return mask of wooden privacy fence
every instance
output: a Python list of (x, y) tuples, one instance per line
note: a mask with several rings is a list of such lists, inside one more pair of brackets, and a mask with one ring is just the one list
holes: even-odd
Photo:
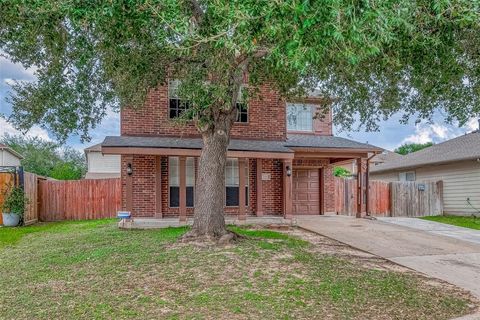
[[(357, 210), (357, 179), (352, 179), (336, 178), (334, 179), (335, 187), (335, 211), (340, 214), (349, 215), (355, 215)], [(372, 215), (379, 216), (388, 216), (390, 211), (390, 197), (389, 193), (390, 191), (388, 182), (378, 181), (370, 181), (369, 185), (370, 189), (369, 206), (369, 211)]]
[(39, 217), (41, 221), (77, 220), (86, 219), (95, 219), (116, 217), (117, 211), (121, 209), (121, 180), (117, 178), (113, 179), (102, 179), (82, 180), (62, 181), (52, 180), (40, 181), (39, 186)]
[(391, 194), (391, 216), (396, 217), (401, 216), (412, 217), (436, 215), (440, 215), (443, 214), (443, 181), (432, 181), (430, 182), (390, 182)]
[[(371, 215), (376, 216), (389, 216), (400, 217), (398, 216), (412, 217), (434, 215), (441, 215), (443, 212), (443, 186), (442, 181), (422, 182), (393, 182), (375, 181), (371, 180), (369, 183), (369, 203), (368, 210)], [(357, 180), (353, 179), (335, 178), (335, 210), (337, 214), (348, 215), (355, 215), (357, 210)]]

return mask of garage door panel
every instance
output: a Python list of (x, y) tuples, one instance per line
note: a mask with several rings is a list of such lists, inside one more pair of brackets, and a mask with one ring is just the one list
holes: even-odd
[(293, 214), (320, 214), (320, 186), (319, 169), (294, 169), (293, 172)]

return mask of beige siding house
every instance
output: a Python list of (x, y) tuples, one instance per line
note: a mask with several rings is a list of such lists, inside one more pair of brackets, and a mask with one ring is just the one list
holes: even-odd
[(93, 179), (116, 178), (120, 178), (120, 155), (104, 155), (101, 150), (101, 144), (97, 144), (92, 146), (85, 149), (85, 153), (87, 161), (87, 172), (84, 179)]
[(391, 160), (376, 166), (372, 166), (370, 176), (372, 180), (395, 181), (443, 181), (444, 214), (463, 215), (480, 214), (480, 132), (476, 131), (410, 154), (397, 159)]
[(1, 144), (0, 145), (0, 166), (13, 166), (17, 167), (21, 165), (21, 159), (23, 159), (23, 156), (22, 156), (18, 153), (12, 149), (5, 145)]

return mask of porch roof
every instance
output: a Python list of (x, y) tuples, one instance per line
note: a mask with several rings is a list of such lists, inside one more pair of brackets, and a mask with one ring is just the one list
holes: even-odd
[[(303, 152), (307, 151), (316, 154), (325, 156), (328, 155), (338, 157), (342, 157), (339, 153), (345, 153), (345, 157), (357, 157), (360, 152), (363, 156), (369, 152), (379, 152), (383, 149), (367, 144), (361, 143), (343, 138), (331, 136), (305, 135), (298, 134), (289, 134), (286, 141), (247, 140), (237, 139), (231, 139), (228, 148), (229, 157), (244, 156), (275, 158), (289, 159), (293, 158), (296, 152)], [(102, 144), (102, 152), (106, 154), (133, 154), (182, 155), (195, 156), (199, 155), (203, 145), (202, 139), (198, 138), (174, 137), (130, 136), (107, 136)]]
[[(202, 149), (203, 145), (202, 139), (198, 138), (163, 137), (128, 136), (107, 136), (102, 144), (103, 149), (107, 147), (124, 148), (132, 147), (139, 148), (158, 148), (181, 149)], [(284, 142), (280, 141), (248, 140), (243, 140), (231, 139), (228, 148), (229, 151), (243, 151), (264, 152), (287, 153), (293, 153), (292, 150), (284, 146)]]
[(294, 148), (336, 149), (345, 149), (352, 150), (350, 149), (360, 150), (366, 152), (379, 152), (383, 151), (383, 149), (366, 143), (362, 143), (344, 138), (340, 137), (331, 136), (327, 136), (308, 134), (288, 134), (286, 142), (283, 143), (285, 147)]

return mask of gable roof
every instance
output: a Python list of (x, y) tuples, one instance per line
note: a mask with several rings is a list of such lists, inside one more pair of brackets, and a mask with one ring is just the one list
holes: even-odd
[(376, 155), (372, 158), (370, 162), (376, 164), (374, 165), (379, 165), (387, 162), (394, 161), (398, 161), (404, 156), (395, 152), (390, 151), (388, 150), (384, 150), (383, 152)]
[(16, 157), (20, 159), (24, 159), (24, 157), (20, 154), (11, 148), (4, 144), (1, 144), (0, 142), (0, 150), (4, 150), (10, 153)]
[(408, 154), (397, 159), (380, 164), (371, 168), (371, 172), (381, 172), (390, 170), (394, 170), (406, 168), (411, 168), (433, 164), (439, 164), (465, 160), (471, 160), (480, 158), (480, 133), (478, 130), (432, 146), (419, 151)]
[(98, 144), (93, 145), (84, 149), (84, 152), (100, 152), (102, 151), (101, 146), (102, 148), (102, 143), (98, 143)]

